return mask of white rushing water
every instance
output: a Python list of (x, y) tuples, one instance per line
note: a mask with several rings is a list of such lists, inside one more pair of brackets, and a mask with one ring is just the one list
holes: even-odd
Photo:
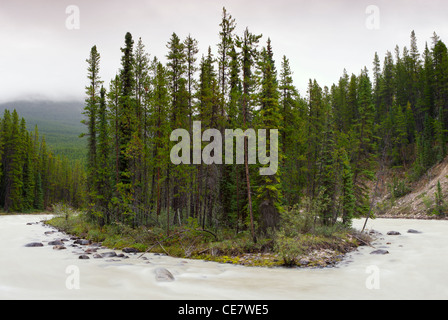
[[(40, 224), (27, 225), (27, 223), (41, 221), (46, 216), (0, 216), (0, 299), (103, 299), (210, 300), (250, 300), (379, 299), (448, 299), (448, 278), (446, 274), (448, 258), (448, 221), (386, 220), (370, 220), (367, 227), (382, 233), (374, 244), (375, 248), (383, 248), (389, 251), (389, 255), (371, 255), (373, 248), (365, 246), (352, 253), (337, 268), (315, 269), (254, 268), (209, 262), (180, 259), (146, 254), (147, 260), (137, 259), (137, 255), (131, 255), (129, 259), (112, 262), (102, 259), (78, 260), (79, 254), (70, 247), (62, 251), (55, 251), (47, 242), (66, 237), (62, 234), (43, 235), (50, 229)], [(162, 267), (167, 269), (176, 277), (174, 282), (157, 282), (154, 270)], [(46, 246), (35, 248), (24, 247), (29, 242), (41, 242)], [(400, 231), (400, 236), (388, 236), (387, 231)], [(408, 229), (420, 230), (422, 234), (408, 234)], [(364, 221), (355, 221), (355, 227), (361, 228)]]

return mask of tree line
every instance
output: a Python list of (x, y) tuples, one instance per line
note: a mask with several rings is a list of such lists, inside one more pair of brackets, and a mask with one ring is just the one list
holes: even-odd
[(56, 203), (63, 202), (79, 208), (84, 204), (84, 183), (85, 175), (83, 166), (79, 163), (72, 163), (65, 157), (55, 156), (46, 145), (45, 137), (40, 137), (37, 125), (33, 133), (26, 130), (26, 122), (24, 118), (20, 118), (16, 110), (12, 112), (6, 109), (0, 120), (0, 207), (6, 212), (30, 212), (36, 210), (42, 211), (46, 210)]
[[(136, 42), (129, 32), (125, 36), (120, 69), (106, 87), (100, 76), (101, 56), (96, 46), (92, 47), (87, 63), (89, 84), (86, 88), (85, 117), (88, 144), (87, 189), (88, 216), (101, 225), (118, 222), (136, 226), (156, 224), (164, 223), (169, 234), (170, 226), (184, 223), (188, 219), (194, 219), (204, 228), (230, 228), (238, 231), (249, 230), (256, 241), (256, 235), (277, 227), (283, 208), (302, 203), (304, 210), (318, 211), (319, 223), (332, 226), (340, 220), (348, 226), (354, 217), (367, 216), (370, 211), (370, 186), (381, 163), (408, 168), (416, 178), (446, 156), (448, 55), (445, 44), (435, 35), (431, 47), (427, 45), (422, 55), (418, 52), (416, 37), (412, 31), (410, 49), (395, 49), (395, 58), (387, 51), (383, 66), (375, 53), (372, 80), (367, 68), (349, 76), (345, 70), (338, 83), (330, 87), (321, 87), (315, 79), (309, 81), (307, 96), (301, 96), (293, 82), (289, 58), (282, 56), (278, 73), (271, 39), (262, 44), (262, 36), (245, 29), (241, 35), (236, 34), (236, 20), (223, 8), (216, 54), (210, 46), (207, 53), (199, 57), (198, 41), (190, 35), (182, 41), (174, 32), (167, 43), (166, 63), (162, 63), (157, 57), (151, 58), (141, 38)], [(278, 129), (280, 134), (279, 149), (279, 171), (273, 176), (258, 175), (260, 165), (249, 164), (247, 139), (244, 144), (245, 154), (244, 165), (175, 165), (170, 162), (170, 151), (174, 144), (169, 137), (174, 129), (186, 129), (192, 134), (194, 121), (201, 121), (203, 130), (212, 129)]]

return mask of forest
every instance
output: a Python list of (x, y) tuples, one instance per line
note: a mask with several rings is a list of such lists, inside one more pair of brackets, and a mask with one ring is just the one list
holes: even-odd
[[(126, 33), (121, 51), (121, 67), (107, 85), (101, 77), (101, 54), (94, 45), (86, 59), (88, 85), (83, 113), (85, 132), (82, 136), (87, 145), (85, 166), (54, 156), (46, 150), (45, 139), (39, 140), (38, 132), (29, 133), (16, 113), (5, 112), (1, 122), (0, 152), (1, 160), (0, 206), (6, 211), (41, 209), (61, 201), (84, 210), (89, 221), (101, 228), (113, 225), (136, 227), (162, 227), (167, 237), (177, 227), (194, 224), (204, 230), (229, 230), (235, 234), (247, 232), (254, 243), (280, 229), (288, 239), (288, 224), (302, 218), (303, 233), (321, 227), (350, 227), (354, 218), (374, 217), (373, 201), (375, 184), (386, 167), (401, 170), (407, 174), (394, 182), (394, 191), (399, 196), (409, 192), (409, 186), (447, 156), (448, 102), (448, 49), (435, 32), (421, 53), (414, 30), (410, 34), (409, 47), (396, 47), (381, 58), (374, 53), (371, 72), (366, 66), (356, 74), (345, 71), (332, 87), (322, 85), (310, 78), (306, 95), (301, 95), (294, 84), (289, 57), (276, 58), (273, 42), (246, 28), (242, 34), (236, 34), (236, 21), (224, 7), (219, 25), (219, 42), (200, 55), (197, 40), (191, 36), (181, 39), (174, 32), (167, 42), (166, 62), (150, 55), (142, 39)], [(244, 160), (242, 164), (173, 164), (169, 155), (176, 142), (169, 139), (173, 130), (184, 129), (193, 135), (193, 124), (200, 120), (202, 133), (208, 129), (215, 129), (222, 133), (228, 129), (278, 130), (279, 167), (274, 175), (259, 175), (262, 164), (253, 164), (248, 159), (249, 140), (244, 140)], [(202, 151), (210, 147), (202, 142)]]
[(84, 202), (85, 169), (79, 161), (75, 162), (71, 161), (66, 157), (53, 154), (48, 146), (44, 137), (40, 137), (37, 125), (33, 133), (27, 130), (25, 118), (20, 118), (16, 110), (11, 111), (6, 109), (0, 121), (0, 206), (5, 212), (26, 213), (35, 211), (40, 212), (45, 211), (55, 203), (64, 202), (76, 207), (82, 206)]
[[(198, 42), (191, 35), (181, 40), (174, 32), (167, 43), (166, 64), (156, 57), (151, 58), (141, 38), (137, 40), (128, 32), (125, 36), (120, 68), (107, 87), (100, 75), (101, 54), (94, 45), (87, 60), (89, 84), (86, 88), (86, 103), (84, 111), (86, 130), (85, 136), (88, 142), (86, 198), (88, 216), (101, 226), (120, 222), (133, 227), (164, 224), (169, 235), (170, 226), (181, 225), (192, 218), (203, 228), (241, 230), (250, 231), (253, 239), (278, 227), (282, 213), (295, 206), (316, 214), (315, 222), (329, 227), (340, 222), (349, 227), (353, 218), (372, 216), (371, 191), (379, 171), (385, 167), (404, 168), (408, 174), (402, 185), (414, 181), (446, 156), (446, 131), (448, 127), (448, 49), (436, 33), (420, 54), (415, 33), (411, 31), (410, 46), (389, 51), (381, 62), (378, 53), (374, 55), (371, 76), (367, 67), (350, 76), (345, 70), (338, 82), (330, 87), (321, 87), (316, 80), (309, 80), (307, 96), (301, 96), (293, 82), (289, 58), (282, 56), (277, 70), (272, 41), (246, 29), (241, 35), (235, 34), (236, 22), (224, 7), (215, 54), (211, 45), (207, 53), (199, 57)], [(246, 141), (244, 165), (173, 165), (170, 160), (170, 151), (175, 143), (169, 140), (172, 130), (185, 129), (192, 133), (193, 121), (201, 121), (203, 129), (253, 129), (279, 130), (279, 170), (274, 176), (259, 176), (259, 166), (248, 163)]]
[(86, 143), (85, 139), (80, 139), (79, 136), (84, 130), (84, 126), (81, 122), (83, 116), (81, 113), (84, 104), (82, 100), (78, 101), (54, 101), (37, 99), (35, 100), (19, 100), (0, 103), (0, 114), (3, 114), (4, 110), (16, 110), (20, 117), (25, 118), (28, 131), (33, 131), (37, 125), (41, 137), (45, 136), (46, 144), (54, 155), (59, 155), (67, 157), (72, 161), (84, 161), (86, 157)]

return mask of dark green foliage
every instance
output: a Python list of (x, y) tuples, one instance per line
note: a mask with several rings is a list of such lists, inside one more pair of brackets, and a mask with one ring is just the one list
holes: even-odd
[(435, 207), (433, 211), (433, 214), (439, 216), (446, 216), (447, 210), (448, 209), (442, 189), (440, 181), (438, 181), (436, 193), (435, 191)]
[(347, 154), (344, 149), (343, 152), (342, 161), (343, 165), (342, 186), (342, 218), (344, 224), (350, 224), (354, 216), (355, 211), (356, 199), (354, 193), (353, 174), (349, 159)]
[[(282, 128), (283, 119), (279, 101), (279, 94), (277, 76), (271, 43), (270, 39), (268, 39), (267, 46), (261, 53), (260, 69), (262, 74), (260, 98), (260, 103), (261, 107), (258, 115), (260, 118), (260, 127), (267, 131), (266, 136), (266, 150), (270, 150), (273, 143), (278, 150), (282, 150), (281, 144), (270, 140), (271, 130), (278, 130)], [(261, 229), (265, 232), (270, 228), (274, 229), (277, 228), (280, 216), (282, 201), (282, 195), (280, 177), (281, 173), (278, 170), (272, 175), (261, 176), (258, 182), (257, 197), (261, 219)], [(281, 157), (278, 162), (282, 162)]]
[(22, 118), (26, 118), (27, 130), (32, 131), (38, 126), (40, 134), (45, 136), (47, 142), (54, 154), (67, 157), (74, 161), (86, 161), (86, 153), (87, 139), (79, 139), (80, 134), (84, 131), (85, 126), (81, 123), (83, 116), (81, 112), (83, 104), (82, 102), (62, 102), (40, 101), (15, 101), (8, 103), (0, 104), (0, 113), (3, 114), (5, 109), (14, 110), (15, 108)]
[[(141, 39), (135, 47), (131, 33), (126, 33), (120, 69), (107, 92), (97, 89), (94, 100), (90, 90), (86, 108), (89, 140), (89, 209), (100, 225), (122, 223), (132, 226), (163, 226), (168, 236), (174, 225), (182, 225), (189, 219), (205, 229), (221, 230), (226, 227), (249, 233), (254, 243), (260, 234), (276, 229), (282, 210), (307, 201), (313, 212), (313, 228), (333, 228), (340, 220), (348, 227), (354, 218), (368, 216), (371, 206), (371, 189), (380, 156), (386, 166), (395, 166), (411, 171), (410, 178), (418, 178), (447, 155), (448, 104), (448, 54), (446, 46), (437, 38), (432, 48), (426, 47), (422, 57), (418, 50), (415, 32), (411, 33), (410, 49), (396, 47), (394, 55), (387, 51), (382, 64), (380, 55), (374, 54), (372, 81), (366, 67), (355, 74), (343, 73), (338, 82), (330, 87), (321, 87), (316, 80), (310, 80), (306, 97), (300, 95), (293, 83), (289, 59), (283, 56), (278, 75), (270, 38), (265, 48), (258, 48), (262, 36), (251, 33), (247, 27), (241, 36), (235, 35), (235, 20), (224, 8), (221, 22), (216, 56), (211, 45), (198, 61), (198, 42), (189, 35), (184, 41), (174, 32), (167, 43), (166, 65), (155, 57), (150, 64)], [(268, 138), (271, 130), (279, 130), (279, 168), (274, 176), (259, 176), (260, 164), (248, 164), (248, 143), (244, 145), (244, 164), (173, 164), (170, 160), (170, 134), (176, 129), (186, 129), (190, 135), (190, 146), (193, 146), (193, 124), (196, 120), (201, 122), (202, 130), (215, 129), (223, 133), (225, 129), (266, 129)], [(41, 181), (34, 181), (34, 195), (49, 183), (43, 175)], [(199, 147), (203, 150), (208, 146), (203, 140)], [(186, 157), (193, 161), (192, 150)], [(396, 195), (407, 190), (394, 190)], [(4, 125), (12, 127), (12, 120)], [(2, 167), (6, 164), (2, 153)]]
[(25, 118), (20, 118), (15, 109), (12, 113), (6, 109), (0, 121), (0, 153), (1, 157), (0, 176), (0, 207), (7, 212), (29, 212), (35, 210), (43, 210), (58, 202), (65, 202), (74, 206), (82, 206), (83, 180), (85, 177), (78, 163), (77, 173), (73, 169), (76, 165), (68, 162), (66, 158), (56, 156), (46, 148), (45, 139), (39, 140), (39, 135), (36, 127), (34, 133), (27, 132)]

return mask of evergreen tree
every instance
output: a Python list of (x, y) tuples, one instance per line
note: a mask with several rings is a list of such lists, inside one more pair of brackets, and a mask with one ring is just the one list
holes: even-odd
[(359, 117), (356, 124), (353, 127), (354, 149), (354, 159), (353, 168), (354, 174), (355, 194), (357, 201), (356, 212), (358, 216), (364, 216), (369, 209), (369, 198), (367, 182), (373, 178), (374, 155), (376, 151), (376, 143), (374, 135), (374, 121), (375, 113), (372, 98), (371, 83), (365, 68), (359, 78), (358, 109), (358, 113)]
[(9, 149), (9, 159), (6, 174), (7, 181), (6, 182), (7, 189), (5, 197), (4, 210), (8, 212), (21, 212), (23, 209), (22, 195), (23, 189), (23, 143), (22, 133), (19, 123), (19, 117), (17, 112), (15, 109), (12, 114), (11, 131), (8, 138), (7, 148)]
[(448, 129), (448, 71), (448, 53), (446, 45), (439, 39), (434, 47), (433, 52), (433, 61), (434, 67), (433, 71), (434, 83), (434, 95), (435, 111), (435, 115), (442, 123), (444, 129)]
[[(179, 38), (176, 33), (173, 33), (167, 45), (168, 53), (166, 57), (168, 61), (167, 68), (171, 98), (171, 111), (170, 120), (173, 130), (178, 129), (189, 129), (189, 99), (186, 86), (185, 74), (187, 70), (186, 61), (185, 48), (184, 44)], [(181, 179), (184, 171), (182, 167), (171, 168), (170, 163), (168, 163), (167, 174), (167, 185), (166, 189), (168, 201), (167, 210), (168, 208), (168, 218), (172, 206), (174, 213), (173, 217), (174, 221), (178, 220), (177, 216), (182, 209), (181, 192), (180, 187), (183, 183), (174, 183), (173, 189), (170, 186), (173, 172), (174, 174), (174, 179)], [(171, 199), (171, 191), (173, 195)]]
[(10, 152), (11, 154), (10, 144), (9, 140), (12, 129), (12, 124), (11, 113), (7, 108), (4, 112), (1, 125), (1, 133), (0, 135), (3, 142), (2, 157), (2, 164), (1, 169), (2, 169), (0, 189), (0, 204), (3, 208), (6, 202), (6, 198), (9, 194), (10, 182), (10, 175), (9, 173), (11, 164), (10, 163)]
[(88, 63), (88, 78), (90, 82), (86, 89), (86, 105), (83, 114), (85, 115), (86, 119), (82, 121), (88, 128), (87, 134), (80, 135), (82, 137), (87, 135), (88, 139), (88, 178), (87, 185), (89, 196), (89, 201), (93, 207), (93, 205), (95, 194), (98, 188), (96, 184), (97, 182), (97, 158), (96, 160), (97, 152), (97, 117), (100, 89), (102, 82), (99, 75), (100, 63), (100, 56), (95, 45), (91, 49), (89, 58), (85, 61)]
[(309, 95), (308, 102), (308, 112), (306, 116), (307, 127), (306, 156), (307, 161), (306, 168), (306, 175), (307, 187), (306, 194), (309, 199), (313, 200), (317, 199), (319, 189), (318, 180), (319, 166), (318, 166), (320, 155), (323, 136), (322, 133), (324, 130), (326, 122), (325, 115), (326, 117), (325, 107), (323, 97), (323, 91), (315, 79), (313, 82), (310, 78), (308, 90)]
[(317, 163), (318, 169), (317, 182), (319, 189), (318, 197), (321, 204), (321, 210), (320, 215), (323, 225), (331, 225), (336, 219), (336, 204), (338, 172), (340, 172), (336, 151), (336, 146), (333, 116), (329, 107), (329, 103), (324, 100), (323, 119), (324, 123), (322, 133), (321, 131), (322, 139), (320, 147), (321, 150), (318, 157)]
[(163, 174), (165, 173), (168, 166), (169, 157), (168, 142), (170, 128), (169, 119), (169, 98), (170, 100), (168, 89), (168, 73), (165, 67), (155, 58), (151, 68), (153, 73), (152, 80), (152, 90), (151, 117), (150, 122), (154, 136), (152, 150), (153, 148), (153, 160), (152, 167), (154, 168), (155, 184), (156, 191), (154, 193), (156, 200), (156, 211), (157, 219), (161, 215), (162, 205), (162, 188), (167, 176)]
[[(237, 46), (241, 49), (242, 81), (243, 92), (242, 93), (242, 121), (243, 129), (247, 129), (250, 125), (252, 118), (252, 95), (256, 81), (255, 77), (253, 75), (253, 68), (255, 65), (255, 59), (257, 58), (258, 54), (257, 46), (261, 35), (255, 35), (249, 32), (247, 27), (242, 38), (237, 37)], [(251, 185), (248, 158), (248, 139), (246, 136), (245, 141), (245, 157), (245, 169), (247, 192), (247, 202), (250, 221), (250, 227), (254, 243), (256, 240), (254, 222), (254, 215), (252, 205)]]
[(218, 60), (219, 64), (219, 82), (221, 90), (221, 94), (223, 98), (221, 110), (221, 117), (224, 117), (224, 109), (225, 99), (227, 96), (228, 84), (228, 72), (230, 61), (230, 51), (233, 46), (233, 33), (236, 27), (235, 19), (229, 14), (227, 12), (226, 8), (223, 8), (221, 27), (220, 36), (221, 41), (218, 46), (218, 52), (219, 56)]
[(135, 125), (133, 131), (132, 139), (130, 143), (131, 149), (133, 154), (131, 171), (133, 194), (133, 200), (132, 209), (136, 216), (134, 223), (138, 223), (145, 220), (145, 215), (147, 214), (146, 201), (148, 186), (147, 178), (149, 177), (147, 164), (148, 152), (146, 146), (148, 142), (147, 121), (147, 112), (149, 101), (148, 95), (150, 82), (149, 77), (149, 55), (146, 51), (141, 37), (136, 46), (134, 54), (135, 98)]
[(111, 163), (109, 159), (111, 153), (109, 133), (109, 127), (107, 115), (106, 92), (103, 86), (100, 91), (100, 97), (98, 113), (98, 148), (97, 161), (98, 165), (97, 174), (98, 179), (97, 183), (99, 187), (97, 206), (100, 213), (100, 225), (109, 224), (111, 221), (111, 217), (108, 209), (112, 194), (112, 188)]
[(446, 204), (443, 192), (440, 181), (439, 179), (437, 186), (437, 189), (435, 193), (435, 208), (433, 212), (435, 215), (440, 216), (445, 216), (446, 214)]
[[(189, 131), (191, 137), (193, 134), (193, 119), (196, 109), (196, 103), (194, 89), (197, 85), (197, 82), (195, 78), (195, 75), (198, 69), (196, 65), (197, 59), (197, 55), (199, 52), (198, 45), (198, 41), (194, 39), (189, 35), (184, 42), (186, 61), (186, 76), (188, 96), (187, 95), (188, 103), (188, 109)], [(190, 203), (189, 214), (190, 217), (195, 217), (198, 213), (198, 208), (194, 205), (198, 202), (195, 200), (195, 194), (196, 194), (194, 186), (195, 174), (196, 169), (193, 163), (189, 169), (190, 173), (190, 195), (189, 199)]]
[(23, 177), (23, 181), (24, 185), (23, 190), (23, 210), (29, 211), (34, 208), (35, 188), (35, 170), (36, 155), (34, 147), (34, 143), (32, 140), (31, 134), (26, 130), (25, 126), (25, 122), (23, 120), (22, 126), (22, 130), (24, 142), (24, 156)]
[[(280, 152), (279, 160), (281, 163), (281, 153), (282, 149), (278, 142), (270, 140), (271, 130), (281, 130), (283, 120), (279, 100), (279, 95), (276, 68), (270, 39), (268, 39), (267, 46), (262, 52), (260, 65), (262, 76), (261, 90), (260, 97), (261, 106), (259, 114), (262, 128), (267, 131), (266, 144), (267, 150), (271, 150), (271, 144), (278, 154)], [(282, 200), (282, 196), (280, 180), (280, 175), (277, 169), (275, 173), (268, 175), (262, 176), (257, 192), (258, 194), (259, 209), (261, 216), (261, 226), (264, 233), (270, 228), (276, 228), (278, 224), (281, 208)]]
[(38, 210), (44, 210), (44, 193), (43, 191), (41, 174), (39, 171), (36, 175), (36, 186), (35, 190), (34, 207), (35, 208)]
[(343, 163), (343, 167), (342, 186), (343, 190), (342, 197), (342, 215), (343, 223), (350, 225), (355, 212), (356, 198), (354, 194), (353, 174), (349, 158), (347, 153), (344, 148), (342, 157)]
[(113, 135), (113, 148), (113, 172), (115, 191), (117, 186), (120, 182), (120, 133), (120, 109), (121, 85), (120, 78), (117, 74), (116, 76), (110, 83), (109, 92), (107, 93), (109, 114), (110, 127), (110, 134)]
[(134, 51), (134, 41), (129, 31), (125, 36), (125, 47), (121, 48), (122, 56), (121, 61), (120, 80), (121, 90), (119, 99), (118, 122), (119, 152), (118, 170), (119, 172), (119, 182), (117, 188), (118, 211), (121, 216), (121, 221), (125, 221), (129, 222), (133, 220), (134, 216), (132, 209), (133, 200), (132, 169), (133, 154), (129, 152), (133, 145), (131, 141), (134, 135), (137, 120), (136, 116), (135, 83), (135, 77), (134, 68), (135, 64)]

